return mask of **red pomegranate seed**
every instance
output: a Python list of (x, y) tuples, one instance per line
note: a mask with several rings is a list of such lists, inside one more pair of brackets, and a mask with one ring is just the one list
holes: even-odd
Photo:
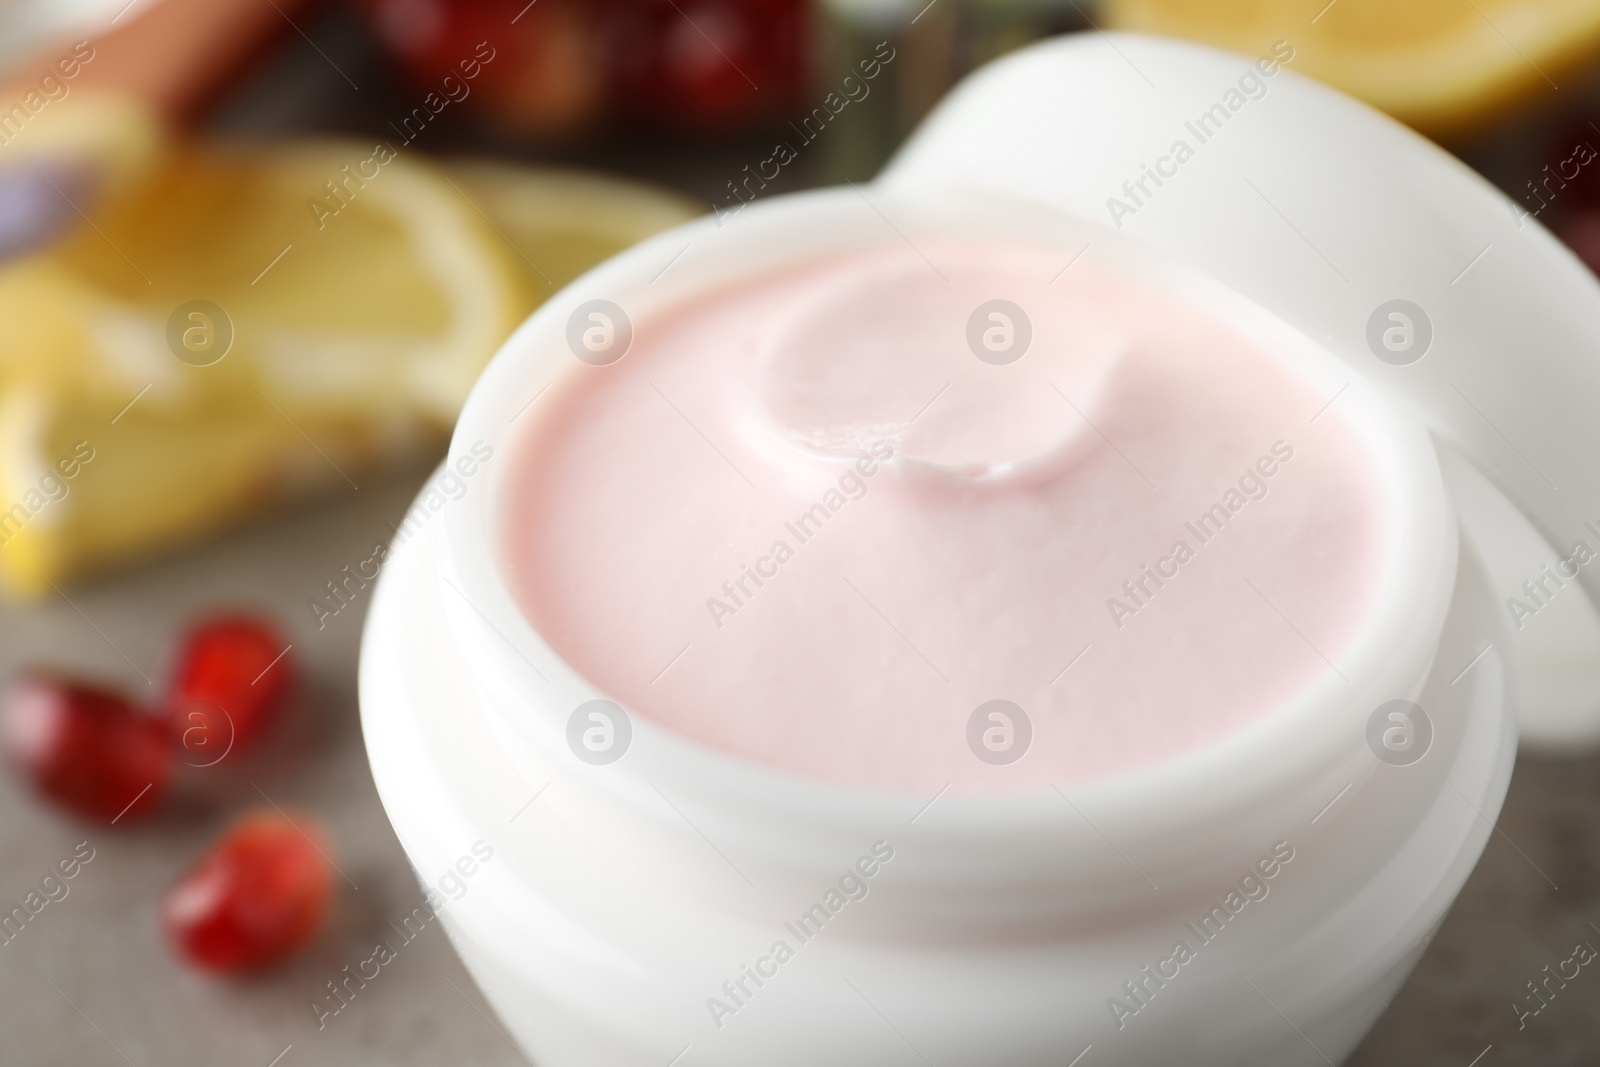
[(66, 679), (58, 675), (40, 672), (23, 676), (14, 683), (4, 702), (4, 740), (10, 757), (27, 774), (40, 792), (81, 816), (120, 822), (136, 820), (155, 811), (172, 775), (175, 760), (165, 725), (158, 719), (139, 711), (120, 694)]
[(293, 822), (271, 809), (249, 813), (235, 822), (189, 872), (168, 890), (162, 905), (163, 924), (169, 940), (180, 954), (200, 967), (216, 972), (235, 973), (261, 969), (290, 955), (311, 941), (322, 927), (330, 904), (333, 882), (326, 837), (313, 821), (302, 815)]
[(191, 763), (213, 764), (232, 749), (250, 744), (286, 701), (295, 680), (289, 642), (269, 623), (249, 615), (223, 615), (204, 620), (186, 634), (166, 705), (169, 721)]

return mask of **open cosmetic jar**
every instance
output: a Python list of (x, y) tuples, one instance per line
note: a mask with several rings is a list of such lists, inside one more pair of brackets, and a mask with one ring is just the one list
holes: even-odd
[[(1579, 640), (1553, 650), (1510, 632), (1501, 585), (1581, 515), (1582, 492), (1541, 494), (1531, 463), (1440, 398), (1451, 381), (1463, 397), (1491, 380), (1496, 330), (1546, 296), (1517, 295), (1497, 308), (1426, 273), (1460, 227), (1500, 225), (1496, 196), (1437, 151), (1348, 100), (1278, 69), (1261, 96), (1128, 218), (1101, 203), (1164, 142), (1185, 101), (1205, 103), (1254, 62), (1168, 41), (1053, 41), (993, 65), (955, 93), (877, 182), (766, 200), (682, 226), (617, 256), (550, 299), (506, 344), (471, 394), (445, 464), (479, 471), (447, 506), (418, 501), (373, 601), (362, 652), (362, 720), (378, 791), (416, 870), (428, 880), (482, 840), (495, 857), (441, 913), (456, 948), (519, 1046), (542, 1067), (854, 1064), (1321, 1064), (1346, 1057), (1398, 988), (1481, 853), (1504, 795), (1517, 742), (1516, 674), (1530, 662), (1566, 665), (1559, 730), (1582, 733), (1593, 650)], [(1182, 532), (1204, 507), (1160, 516), (1205, 567), (1140, 551), (1170, 586), (1134, 566), (1065, 617), (1082, 625), (1031, 637), (1063, 670), (1022, 683), (917, 648), (929, 618), (950, 620), (981, 666), (1006, 622), (976, 589), (1004, 567), (1008, 544), (952, 534), (997, 493), (1034, 501), (1061, 471), (1040, 460), (1021, 415), (896, 424), (854, 418), (871, 433), (767, 433), (772, 395), (717, 379), (762, 415), (708, 423), (667, 377), (685, 317), (845, 264), (829, 297), (787, 334), (756, 306), (748, 328), (798, 337), (894, 273), (850, 275), (848, 265), (914, 253), (956, 293), (983, 249), (1029, 249), (1076, 272), (1060, 292), (1099, 278), (1219, 330), (1299, 389), (1236, 481), (1195, 490), (1234, 516)], [(738, 671), (687, 691), (667, 671), (696, 669), (642, 640), (678, 574), (715, 574), (675, 512), (606, 510), (672, 478), (673, 453), (608, 388), (625, 377), (651, 389), (756, 493), (817, 497), (806, 471), (873, 478), (812, 552), (769, 572), (766, 599), (708, 586), (681, 654), (721, 664), (713, 642), (744, 624)], [(1334, 644), (1321, 640), (1314, 604), (1283, 610), (1239, 569), (1312, 572), (1341, 557), (1308, 529), (1243, 550), (1224, 542), (1292, 497), (1291, 478), (1326, 470), (1364, 505), (1363, 595)], [(923, 568), (897, 611), (866, 602), (858, 619), (822, 609), (813, 643), (758, 625), (757, 611), (799, 613), (834, 578), (896, 573), (893, 552), (857, 557), (873, 517), (923, 505), (930, 493), (947, 505), (948, 568)], [(1130, 693), (1184, 659), (1183, 633), (1208, 648), (1275, 626), (1271, 646), (1203, 662), (1196, 678), (1232, 678), (1239, 693), (1301, 656), (1292, 686), (1254, 714), (1186, 734), (1183, 701), (1118, 703), (1118, 679), (1092, 657), (1110, 655)], [(1128, 371), (1132, 385), (1097, 406), (1060, 387), (1067, 463), (1127, 463), (1115, 493), (1149, 494), (1114, 401), (1161, 384)], [(1057, 321), (1042, 309), (1026, 315), (1036, 348), (1010, 363), (983, 358), (1016, 339), (1018, 315), (954, 302), (960, 352), (984, 373), (1048, 362)], [(1584, 313), (1600, 322), (1600, 294), (1541, 232), (1513, 251), (1581, 304), (1542, 321), (1554, 375)], [(751, 380), (870, 400), (899, 371), (789, 380), (782, 344), (750, 358)], [(734, 683), (800, 669), (833, 632), (841, 656), (810, 667), (841, 699), (808, 716), (783, 688)], [(1292, 207), (1316, 193), (1339, 230), (1327, 259), (1250, 191), (1249, 174)], [(897, 681), (848, 713), (850, 688), (905, 678), (915, 655), (944, 680), (948, 707)], [(1114, 650), (1170, 604), (1173, 629), (1123, 664)], [(970, 465), (972, 440), (1024, 444), (1001, 465)], [(1159, 99), (1133, 89), (1119, 54), (1163, 84)], [(1063, 540), (1119, 527), (1108, 508), (1102, 523), (1063, 522)], [(1556, 414), (1530, 443), (1552, 445), (1568, 428)], [(1361, 168), (1389, 168), (1397, 188), (1374, 187)], [(678, 501), (685, 516), (716, 494), (697, 488)], [(887, 627), (861, 659), (867, 624)], [(591, 591), (613, 614), (584, 615)], [(1394, 222), (1382, 248), (1359, 243)], [(993, 565), (948, 556), (984, 549)]]

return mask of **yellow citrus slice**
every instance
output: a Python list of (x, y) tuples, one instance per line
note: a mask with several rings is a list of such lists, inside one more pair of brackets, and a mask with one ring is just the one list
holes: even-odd
[(518, 252), (522, 267), (532, 275), (530, 283), (548, 291), (561, 287), (596, 264), (652, 234), (671, 227), (706, 211), (705, 206), (645, 183), (582, 171), (557, 168), (531, 168), (475, 160), (451, 163), (450, 175), (471, 202), (488, 216)]
[(163, 550), (320, 487), (352, 487), (386, 462), (438, 447), (482, 367), (511, 330), (559, 285), (617, 250), (697, 212), (688, 202), (650, 188), (594, 177), (471, 164), (454, 171), (384, 144), (308, 144), (191, 148), (169, 156), (126, 187), (87, 206), (87, 219), (48, 250), (0, 265), (0, 461), (0, 583), (17, 594), (37, 594), (85, 572)]
[(1106, 25), (1191, 38), (1249, 55), (1266, 54), (1278, 40), (1287, 42), (1296, 52), (1291, 67), (1347, 91), (1426, 133), (1440, 137), (1466, 134), (1531, 97), (1554, 94), (1576, 65), (1600, 50), (1600, 4), (1589, 0), (1315, 0), (1105, 0)]
[(81, 170), (101, 193), (123, 188), (158, 160), (167, 137), (163, 122), (150, 108), (133, 98), (102, 91), (76, 91), (56, 100), (44, 100), (37, 93), (19, 91), (0, 98), (0, 167), (9, 168), (44, 163), (57, 170)]

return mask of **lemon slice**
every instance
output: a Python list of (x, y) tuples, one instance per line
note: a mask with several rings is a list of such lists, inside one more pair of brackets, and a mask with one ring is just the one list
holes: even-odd
[(332, 486), (349, 489), (384, 464), (438, 447), (483, 365), (513, 328), (563, 281), (648, 234), (697, 213), (690, 203), (649, 188), (576, 175), (472, 164), (454, 172), (387, 147), (340, 143), (184, 150), (88, 212), (90, 218), (47, 251), (0, 265), (0, 581), (15, 594), (37, 594), (85, 572), (170, 548), (284, 500)]
[(1553, 92), (1573, 67), (1600, 50), (1600, 5), (1588, 0), (1274, 0), (1106, 0), (1105, 21), (1118, 28), (1168, 34), (1203, 41), (1247, 55), (1267, 54), (1275, 42), (1286, 41), (1294, 50), (1293, 68), (1340, 88), (1428, 134), (1441, 137), (1466, 133), (1533, 96)]
[(706, 212), (705, 206), (641, 182), (576, 170), (556, 168), (532, 168), (471, 160), (452, 163), (449, 174), (463, 194), (489, 218), (517, 251), (523, 267), (531, 274), (530, 283), (547, 290), (557, 289), (604, 260), (646, 237)]
[[(82, 90), (56, 101), (41, 101), (37, 93), (23, 93), (21, 101), (5, 100), (8, 111), (0, 111), (0, 169), (44, 163), (63, 170), (82, 170), (96, 192), (121, 189), (156, 163), (167, 137), (163, 122), (151, 108), (132, 97), (96, 90)], [(37, 112), (26, 105), (30, 99), (39, 106)]]

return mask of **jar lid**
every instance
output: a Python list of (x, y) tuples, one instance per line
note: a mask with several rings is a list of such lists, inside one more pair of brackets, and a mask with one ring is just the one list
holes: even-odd
[[(1600, 363), (1592, 353), (1600, 322), (1600, 290), (1589, 270), (1522, 209), (1442, 149), (1367, 106), (1294, 72), (1293, 42), (1279, 41), (1265, 56), (1245, 57), (1178, 41), (1132, 34), (1080, 34), (1044, 42), (991, 65), (961, 84), (922, 125), (878, 179), (884, 189), (933, 195), (1000, 195), (1065, 211), (1173, 253), (1269, 310), (1338, 356), (1351, 371), (1387, 389), (1441, 440), (1460, 449), (1516, 507), (1478, 522), (1528, 521), (1549, 545), (1600, 544)], [(1588, 724), (1576, 733), (1600, 740), (1600, 647), (1586, 650)], [(1600, 568), (1575, 568), (1591, 598), (1600, 593)], [(1540, 661), (1523, 646), (1544, 638), (1519, 631), (1514, 639), (1523, 665)]]

